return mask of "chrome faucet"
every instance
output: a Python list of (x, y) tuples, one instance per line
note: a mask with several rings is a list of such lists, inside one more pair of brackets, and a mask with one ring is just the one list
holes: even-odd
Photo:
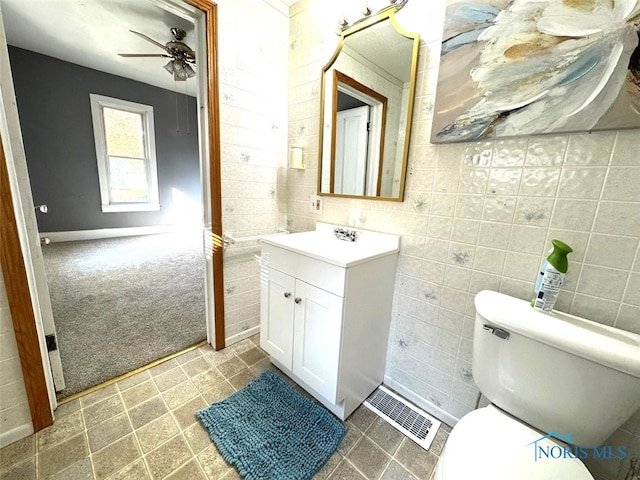
[(334, 229), (334, 234), (337, 239), (348, 241), (355, 242), (357, 237), (357, 231), (355, 230), (350, 230), (338, 227), (337, 227), (335, 228)]

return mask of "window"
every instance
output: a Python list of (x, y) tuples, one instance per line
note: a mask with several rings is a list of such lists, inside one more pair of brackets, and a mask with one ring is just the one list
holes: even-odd
[(120, 212), (160, 210), (159, 203), (153, 115), (153, 107), (90, 93), (92, 117), (96, 149), (101, 199), (103, 212)]

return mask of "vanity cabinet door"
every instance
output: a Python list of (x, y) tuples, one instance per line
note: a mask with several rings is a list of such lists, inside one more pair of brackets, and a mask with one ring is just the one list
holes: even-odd
[(330, 402), (335, 403), (336, 399), (342, 325), (343, 298), (330, 293), (300, 280), (296, 280), (295, 299), (294, 351), (293, 356), (293, 373), (300, 378)]
[(292, 369), (294, 318), (294, 297), (296, 285), (295, 278), (273, 269), (268, 269), (267, 275), (263, 276), (261, 287), (261, 347), (288, 369)]

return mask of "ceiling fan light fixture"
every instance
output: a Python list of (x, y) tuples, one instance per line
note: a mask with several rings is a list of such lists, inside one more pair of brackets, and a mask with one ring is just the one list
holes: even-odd
[(173, 75), (175, 80), (185, 80), (193, 77), (197, 74), (192, 67), (187, 63), (179, 59), (172, 59), (164, 65), (164, 69), (172, 75)]
[(191, 78), (195, 76), (196, 74), (196, 73), (192, 67), (188, 64), (185, 63), (184, 65), (184, 69), (186, 73), (188, 78)]
[(176, 60), (172, 59), (163, 67), (166, 71), (173, 75), (174, 71), (174, 63), (175, 61)]

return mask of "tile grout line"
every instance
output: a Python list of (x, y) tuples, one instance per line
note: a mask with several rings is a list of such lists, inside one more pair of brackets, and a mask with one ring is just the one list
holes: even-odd
[[(186, 432), (195, 425), (197, 421), (185, 427), (181, 426), (176, 415), (176, 410), (199, 398), (205, 405), (209, 404), (203, 392), (196, 386), (193, 379), (210, 371), (218, 372), (222, 380), (215, 385), (225, 383), (234, 392), (239, 391), (230, 380), (239, 375), (245, 375), (247, 369), (252, 379), (260, 374), (261, 368), (255, 367), (269, 357), (265, 356), (250, 364), (239, 356), (244, 353), (260, 346), (254, 342), (239, 349), (235, 349), (229, 358), (225, 357), (223, 363), (234, 360), (239, 362), (243, 366), (241, 370), (228, 378), (220, 371), (209, 356), (202, 352), (196, 357), (182, 363), (178, 362), (170, 369), (155, 376), (148, 370), (136, 383), (125, 388), (121, 383), (114, 384), (112, 392), (103, 398), (98, 395), (91, 403), (77, 399), (78, 405), (77, 410), (68, 415), (76, 414), (80, 416), (82, 431), (77, 434), (83, 434), (83, 440), (87, 447), (87, 458), (94, 479), (98, 478), (97, 466), (95, 462), (95, 455), (117, 442), (132, 434), (137, 451), (137, 457), (127, 464), (108, 474), (107, 479), (112, 478), (138, 462), (152, 478), (156, 479), (148, 459), (150, 454), (175, 439), (179, 436), (186, 445), (190, 456), (185, 461), (169, 472), (162, 475), (161, 479), (173, 475), (188, 464), (193, 461), (202, 475), (208, 477), (205, 468), (186, 436)], [(89, 440), (89, 429), (86, 415), (88, 410), (116, 396), (124, 409), (120, 412), (110, 416), (90, 428), (94, 428), (112, 419), (124, 414), (130, 431), (113, 441), (103, 446), (93, 453)], [(340, 463), (344, 460), (360, 474), (367, 478), (348, 457), (361, 442), (368, 441), (387, 455), (387, 459), (376, 478), (382, 478), (394, 460), (406, 471), (410, 470), (395, 457), (405, 440), (404, 436), (391, 453), (369, 436), (376, 421), (375, 418), (362, 430), (349, 420), (343, 423), (348, 428), (355, 429), (359, 434), (359, 438), (343, 455), (336, 450), (338, 462), (332, 470), (326, 472), (326, 478), (331, 478)], [(163, 375), (168, 374), (172, 369), (177, 369), (186, 377), (185, 381), (171, 388), (184, 384), (190, 384), (198, 393), (171, 410), (156, 381)], [(139, 430), (165, 415), (169, 413), (171, 419), (178, 428), (178, 433), (146, 453), (143, 450)], [(132, 410), (157, 397), (161, 397), (162, 405), (166, 408), (166, 413), (135, 429), (131, 415)], [(154, 386), (155, 393), (151, 396), (130, 407), (125, 402), (125, 393), (147, 382)], [(206, 362), (202, 371), (194, 370), (194, 375), (187, 375), (188, 364), (200, 358)], [(35, 451), (34, 460), (36, 471), (36, 478), (43, 478), (39, 475), (38, 468), (39, 451), (38, 446), (38, 435), (34, 435)], [(227, 464), (229, 468), (221, 478), (234, 478), (233, 467)], [(82, 459), (61, 470), (64, 471), (81, 462)]]
[[(123, 391), (120, 386), (118, 381), (116, 387), (122, 399), (123, 405), (132, 430), (140, 456), (131, 462), (115, 472), (112, 472), (107, 478), (111, 477), (121, 472), (125, 469), (131, 465), (133, 465), (136, 461), (141, 460), (143, 465), (145, 468), (147, 473), (151, 476), (151, 471), (144, 456), (144, 452), (138, 436), (137, 430), (134, 426), (129, 412), (132, 409), (127, 406), (122, 395)], [(155, 388), (157, 388), (149, 369), (146, 371)], [(133, 407), (134, 408), (146, 402), (141, 402)], [(135, 384), (134, 386), (129, 388), (135, 388)], [(145, 400), (149, 402), (149, 399)]]
[[(187, 440), (185, 436), (185, 440), (189, 449), (192, 453), (192, 458), (179, 467), (169, 475), (176, 473), (181, 468), (193, 460), (195, 461), (198, 468), (205, 478), (208, 478), (205, 468), (198, 456), (204, 452), (209, 447), (207, 447), (197, 454), (196, 454), (188, 440)], [(226, 377), (221, 373), (215, 365), (201, 352), (201, 356), (210, 367), (210, 368), (205, 371), (212, 369), (219, 373), (223, 377), (223, 381), (227, 381)], [(198, 387), (194, 384), (194, 388), (198, 391), (198, 396), (193, 398), (200, 397), (206, 405), (210, 405)], [(192, 379), (182, 367), (180, 363), (179, 366), (185, 374), (190, 382), (193, 384)], [(229, 473), (227, 472), (221, 477), (223, 478)], [(209, 435), (205, 428), (207, 436)], [(197, 375), (204, 373), (205, 372), (201, 372)], [(180, 430), (184, 433), (184, 431)], [(214, 445), (212, 441), (212, 445)]]
[[(163, 400), (168, 409), (169, 414), (179, 430), (179, 433), (151, 451), (161, 447), (176, 437), (181, 436), (184, 440), (192, 456), (186, 461), (162, 478), (165, 478), (175, 473), (191, 461), (195, 460), (198, 467), (206, 478), (207, 475), (205, 471), (193, 449), (186, 437), (184, 435), (184, 431), (187, 429), (183, 429), (174, 413), (174, 409), (170, 409), (161, 392), (160, 394)], [(216, 367), (212, 365), (210, 361), (201, 353), (195, 358), (183, 363), (178, 362), (178, 367), (186, 377), (188, 379), (184, 383), (189, 382), (198, 393), (195, 397), (187, 400), (182, 404), (176, 407), (176, 409), (187, 404), (189, 402), (198, 397), (202, 398), (205, 404), (207, 403), (202, 394), (195, 384), (192, 382), (192, 378), (183, 367), (185, 365), (201, 357), (210, 367), (218, 371)]]

